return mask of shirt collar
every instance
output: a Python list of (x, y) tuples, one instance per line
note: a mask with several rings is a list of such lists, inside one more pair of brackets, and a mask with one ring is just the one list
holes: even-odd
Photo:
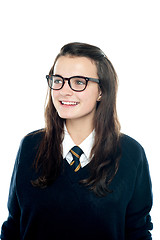
[[(91, 133), (79, 146), (81, 148), (85, 155), (88, 159), (90, 158), (90, 154), (94, 141), (95, 134), (95, 130), (94, 129)], [(70, 150), (70, 149), (76, 145), (73, 141), (67, 130), (66, 126), (64, 126), (64, 138), (62, 144), (63, 154), (63, 158), (67, 157), (66, 156)]]

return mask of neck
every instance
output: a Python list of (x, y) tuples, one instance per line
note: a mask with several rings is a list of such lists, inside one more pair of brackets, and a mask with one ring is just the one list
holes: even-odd
[(78, 121), (74, 120), (66, 120), (66, 126), (69, 133), (73, 141), (76, 145), (80, 145), (90, 134), (93, 130), (93, 124), (89, 124), (87, 123), (85, 124), (83, 120), (83, 124)]

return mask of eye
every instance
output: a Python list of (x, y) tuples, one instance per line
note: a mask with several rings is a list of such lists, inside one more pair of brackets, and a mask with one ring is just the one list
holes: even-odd
[(62, 82), (62, 80), (60, 79), (55, 79), (54, 82), (54, 84), (61, 84)]
[(53, 83), (56, 84), (62, 84), (63, 82), (62, 78), (55, 76), (53, 79)]
[(76, 80), (75, 84), (78, 85), (84, 85), (85, 84), (84, 81)]
[(73, 80), (75, 85), (85, 85), (86, 84), (86, 80), (82, 78), (74, 78)]

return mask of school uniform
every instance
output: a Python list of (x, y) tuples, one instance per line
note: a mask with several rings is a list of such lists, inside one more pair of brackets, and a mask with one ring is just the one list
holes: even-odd
[(6, 222), (3, 223), (1, 233), (1, 239), (6, 240), (17, 240), (21, 239), (26, 240), (52, 240), (71, 239), (129, 240), (152, 239), (150, 231), (153, 227), (151, 220), (150, 213), (152, 205), (152, 190), (148, 164), (144, 150), (138, 142), (126, 135), (121, 135), (121, 147), (122, 153), (120, 161), (119, 169), (109, 187), (112, 192), (103, 197), (98, 197), (86, 187), (78, 182), (83, 179), (89, 177), (90, 150), (91, 150), (94, 138), (94, 131), (84, 141), (80, 146), (84, 152), (80, 158), (81, 166), (79, 172), (74, 172), (70, 165), (72, 158), (69, 150), (74, 144), (65, 127), (65, 135), (63, 143), (63, 150), (60, 175), (53, 184), (43, 189), (32, 186), (31, 180), (37, 179), (38, 175), (32, 167), (43, 133), (39, 132), (27, 135), (22, 141), (16, 159), (11, 182), (8, 203), (9, 216)]

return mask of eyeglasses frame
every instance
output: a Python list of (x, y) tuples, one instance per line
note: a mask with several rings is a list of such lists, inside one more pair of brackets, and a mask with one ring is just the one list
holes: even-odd
[[(82, 76), (74, 76), (67, 78), (65, 78), (60, 75), (56, 75), (58, 74), (54, 75), (46, 75), (46, 80), (47, 78), (48, 85), (52, 90), (58, 90), (62, 89), (65, 83), (65, 80), (67, 80), (69, 85), (72, 90), (77, 92), (81, 92), (85, 90), (88, 84), (88, 80), (89, 81), (95, 82), (99, 84), (100, 82), (100, 80), (95, 78), (86, 77)], [(80, 78), (82, 78), (86, 80), (86, 84), (84, 89), (82, 90), (75, 90), (71, 87), (70, 80), (73, 78), (77, 78), (75, 77)], [(51, 76), (55, 77), (59, 77), (62, 78), (63, 82), (62, 86), (60, 87), (62, 88), (56, 89), (55, 89), (51, 87), (50, 87), (49, 82), (49, 78), (53, 77)]]

